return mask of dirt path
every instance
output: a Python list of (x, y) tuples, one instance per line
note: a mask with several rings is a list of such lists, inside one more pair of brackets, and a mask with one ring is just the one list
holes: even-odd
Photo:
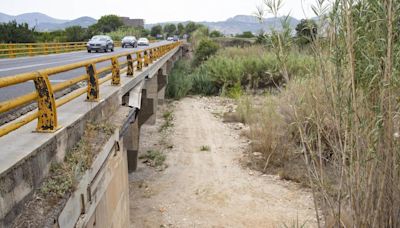
[[(179, 102), (175, 103), (174, 114), (174, 126), (171, 132), (163, 136), (157, 132), (162, 121), (158, 121), (157, 126), (143, 126), (142, 135), (141, 152), (153, 149), (164, 151), (167, 155), (168, 168), (160, 173), (141, 163), (137, 172), (130, 176), (130, 187), (131, 227), (274, 227), (293, 226), (296, 222), (307, 227), (314, 227), (316, 222), (311, 193), (292, 183), (279, 180), (276, 176), (264, 175), (246, 169), (240, 166), (239, 159), (248, 144), (247, 140), (240, 137), (240, 131), (224, 123), (211, 112), (215, 111), (210, 106), (210, 98), (186, 98)], [(201, 151), (201, 146), (208, 146), (210, 151)]]

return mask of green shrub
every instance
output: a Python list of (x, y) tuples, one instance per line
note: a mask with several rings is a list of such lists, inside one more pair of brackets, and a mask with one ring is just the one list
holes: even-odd
[(175, 66), (171, 72), (168, 79), (169, 80), (166, 91), (166, 96), (169, 98), (175, 99), (179, 99), (185, 97), (191, 89), (192, 85), (191, 78), (189, 77), (190, 73), (190, 65), (189, 61), (185, 60), (180, 61), (176, 62)]
[(195, 51), (194, 63), (196, 66), (200, 64), (208, 59), (217, 52), (219, 47), (218, 46), (215, 42), (209, 39), (202, 39), (199, 44)]
[(214, 82), (212, 80), (207, 70), (204, 66), (201, 66), (198, 68), (190, 75), (192, 83), (192, 87), (191, 92), (195, 94), (199, 94), (208, 96), (212, 95), (216, 95), (218, 93), (218, 89)]

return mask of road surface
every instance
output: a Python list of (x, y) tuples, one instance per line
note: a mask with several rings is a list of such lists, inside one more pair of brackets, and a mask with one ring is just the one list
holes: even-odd
[[(99, 53), (82, 51), (48, 55), (30, 57), (26, 57), (10, 59), (0, 59), (0, 77), (12, 76), (18, 74), (37, 71), (40, 70), (53, 67), (61, 66), (87, 60), (107, 56), (111, 56), (120, 53), (147, 48), (148, 47), (139, 47), (137, 48), (115, 48), (115, 52)], [(9, 87), (0, 88), (0, 102), (6, 100), (11, 99), (26, 94), (35, 90), (33, 82), (28, 82)], [(85, 74), (85, 68), (81, 68), (58, 74), (50, 77), (50, 81), (53, 85), (75, 77)], [(106, 61), (95, 65), (99, 69), (111, 65), (110, 61)], [(150, 47), (158, 46), (169, 42), (164, 41), (150, 44)], [(124, 61), (123, 57), (118, 60)]]

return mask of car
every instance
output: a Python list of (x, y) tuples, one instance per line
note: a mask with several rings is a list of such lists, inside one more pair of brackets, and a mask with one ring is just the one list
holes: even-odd
[(140, 38), (138, 41), (138, 46), (149, 46), (149, 40), (146, 38)]
[(173, 39), (173, 41), (179, 41), (179, 36), (174, 36)]
[(124, 48), (130, 46), (134, 48), (136, 48), (138, 45), (137, 40), (135, 36), (126, 36), (122, 39), (121, 44), (122, 48)]
[(173, 37), (169, 37), (168, 36), (167, 41), (173, 41), (175, 39)]
[(89, 53), (93, 51), (97, 51), (95, 52), (102, 51), (107, 52), (109, 49), (112, 53), (114, 50), (114, 43), (110, 36), (102, 35), (95, 35), (88, 41), (87, 46), (87, 50)]

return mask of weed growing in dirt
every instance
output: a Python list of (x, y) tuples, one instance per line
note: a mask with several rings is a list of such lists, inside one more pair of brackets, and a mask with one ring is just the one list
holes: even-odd
[(210, 151), (211, 150), (210, 146), (206, 145), (202, 145), (200, 148), (200, 151)]
[(150, 166), (155, 167), (159, 167), (163, 166), (166, 159), (166, 155), (158, 150), (149, 150), (144, 154), (142, 155), (138, 158), (146, 160), (145, 162), (149, 164)]
[(160, 127), (159, 132), (163, 132), (167, 130), (172, 127), (173, 127), (173, 121), (174, 117), (173, 115), (173, 111), (169, 110), (163, 113), (163, 115), (164, 122)]
[(86, 126), (84, 134), (82, 138), (74, 148), (67, 152), (63, 162), (59, 163), (53, 163), (50, 168), (50, 172), (49, 177), (45, 180), (40, 189), (40, 192), (46, 196), (51, 196), (61, 198), (67, 193), (73, 191), (77, 184), (79, 178), (83, 175), (85, 171), (89, 169), (92, 164), (95, 155), (100, 146), (113, 134), (116, 127), (107, 122), (97, 123), (88, 122)]

